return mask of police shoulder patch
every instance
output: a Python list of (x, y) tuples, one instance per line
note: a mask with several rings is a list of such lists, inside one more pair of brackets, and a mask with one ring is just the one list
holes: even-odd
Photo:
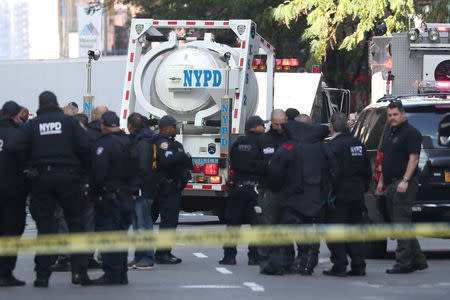
[(168, 148), (168, 143), (167, 142), (163, 142), (158, 146), (163, 150), (167, 150)]
[(96, 152), (97, 156), (101, 155), (103, 153), (104, 149), (104, 147), (100, 146), (98, 148), (97, 146)]

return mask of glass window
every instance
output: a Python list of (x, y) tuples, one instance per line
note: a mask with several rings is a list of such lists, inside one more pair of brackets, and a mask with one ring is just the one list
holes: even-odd
[(416, 128), (420, 131), (423, 137), (423, 148), (438, 148), (443, 147), (438, 144), (437, 138), (438, 126), (439, 122), (443, 117), (446, 113), (450, 112), (450, 106), (443, 106), (435, 105), (437, 106), (413, 107), (406, 107), (406, 117), (410, 124)]

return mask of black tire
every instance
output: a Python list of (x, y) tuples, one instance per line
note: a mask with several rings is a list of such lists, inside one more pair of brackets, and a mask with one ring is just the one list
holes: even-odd
[(364, 242), (364, 246), (365, 258), (370, 259), (381, 259), (386, 258), (387, 252), (387, 240), (384, 240), (380, 241), (368, 241)]

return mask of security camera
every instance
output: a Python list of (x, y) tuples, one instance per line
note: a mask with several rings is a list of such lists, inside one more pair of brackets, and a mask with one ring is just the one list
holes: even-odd
[(100, 58), (101, 54), (100, 50), (96, 49), (97, 50), (88, 50), (88, 55), (89, 59), (98, 60)]

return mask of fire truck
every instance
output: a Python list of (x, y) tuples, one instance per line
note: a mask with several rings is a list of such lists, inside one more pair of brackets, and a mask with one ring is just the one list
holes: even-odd
[(391, 36), (387, 37), (374, 37), (370, 49), (369, 61), (372, 71), (372, 104), (385, 95), (405, 95), (409, 94), (450, 92), (450, 24), (427, 23), (421, 29), (415, 28), (406, 33), (395, 33)]

